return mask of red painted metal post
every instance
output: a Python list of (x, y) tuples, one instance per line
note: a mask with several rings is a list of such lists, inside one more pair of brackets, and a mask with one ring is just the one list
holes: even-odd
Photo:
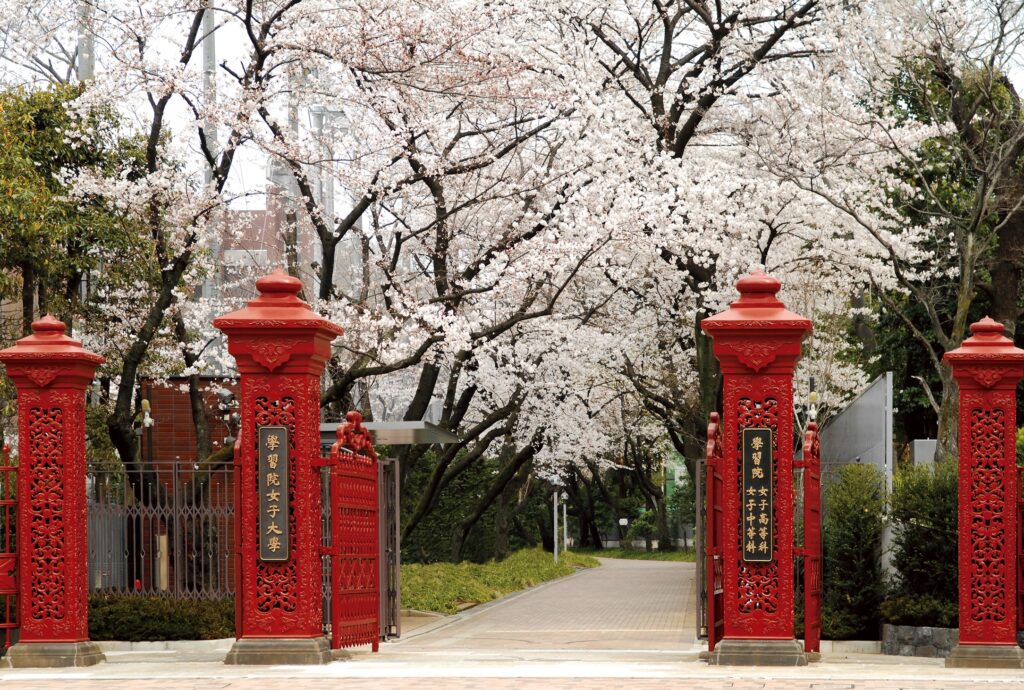
[(13, 634), (18, 626), (17, 599), (18, 595), (16, 529), (17, 513), (17, 465), (11, 463), (10, 446), (4, 445), (0, 454), (0, 516), (0, 528), (2, 532), (0, 539), (0, 599), (3, 603), (0, 618), (0, 627), (3, 631), (2, 649), (7, 650), (13, 643)]
[(800, 665), (808, 661), (794, 634), (793, 400), (792, 381), (803, 338), (811, 331), (811, 321), (787, 310), (776, 295), (781, 286), (778, 280), (758, 271), (737, 281), (740, 298), (723, 312), (703, 320), (702, 329), (714, 339), (714, 351), (721, 364), (723, 376), (723, 527), (720, 538), (723, 557), (723, 594), (724, 634), (709, 659), (712, 664)]
[(959, 386), (958, 548), (959, 552), (959, 642), (947, 660), (947, 667), (1024, 667), (1024, 655), (1017, 644), (1017, 542), (1019, 489), (1016, 462), (1016, 387), (1024, 372), (1024, 352), (1003, 335), (1003, 325), (987, 317), (971, 326), (972, 336), (944, 357)]
[(821, 615), (821, 572), (822, 554), (820, 458), (820, 443), (817, 424), (811, 421), (805, 433), (803, 449), (804, 531), (802, 555), (804, 571), (803, 577), (805, 607), (804, 612), (804, 647), (806, 652), (820, 653)]
[(707, 631), (709, 652), (713, 651), (723, 632), (724, 623), (723, 612), (723, 587), (722, 570), (723, 560), (721, 542), (723, 508), (722, 503), (722, 460), (723, 456), (722, 439), (719, 414), (712, 411), (707, 433), (706, 460), (705, 472), (706, 476), (706, 513), (705, 522)]
[(65, 335), (65, 324), (48, 315), (32, 324), (33, 334), (18, 341), (13, 347), (0, 351), (0, 359), (17, 388), (19, 444), (17, 547), (20, 555), (18, 573), (20, 639), (7, 653), (12, 665), (42, 667), (91, 665), (103, 660), (103, 655), (88, 636), (87, 527), (85, 481), (85, 391), (103, 358), (82, 348), (81, 344)]
[(322, 625), (321, 501), (319, 428), (320, 414), (320, 378), (330, 354), (332, 341), (343, 329), (317, 315), (298, 296), (302, 283), (279, 269), (255, 283), (260, 294), (243, 309), (216, 319), (213, 324), (227, 335), (229, 352), (234, 356), (240, 376), (240, 427), (238, 452), (240, 502), (235, 509), (240, 531), (236, 601), (238, 623), (235, 644), (225, 661), (232, 664), (329, 663), (330, 653)]
[(1017, 527), (1017, 614), (1018, 620), (1017, 624), (1018, 632), (1024, 631), (1024, 489), (1024, 466), (1017, 466), (1018, 482), (1017, 488), (1018, 498)]

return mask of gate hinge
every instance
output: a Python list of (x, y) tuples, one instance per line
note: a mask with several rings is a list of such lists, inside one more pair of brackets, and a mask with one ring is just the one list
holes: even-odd
[(334, 546), (321, 546), (319, 550), (319, 555), (336, 556), (340, 556), (340, 547)]
[(311, 462), (311, 467), (316, 468), (330, 467), (339, 464), (330, 457), (319, 456)]

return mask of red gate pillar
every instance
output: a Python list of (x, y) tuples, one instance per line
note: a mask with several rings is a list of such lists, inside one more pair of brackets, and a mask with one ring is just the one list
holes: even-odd
[(240, 521), (240, 544), (236, 544), (236, 642), (224, 662), (231, 664), (316, 664), (330, 662), (329, 644), (323, 635), (322, 600), (320, 449), (320, 376), (330, 355), (331, 342), (343, 329), (317, 315), (297, 296), (302, 283), (279, 269), (255, 283), (260, 294), (243, 309), (216, 319), (213, 324), (227, 335), (229, 352), (234, 356), (240, 376), (240, 450), (236, 455), (239, 503), (235, 518)]
[(972, 335), (957, 349), (945, 354), (944, 360), (951, 368), (959, 387), (959, 451), (958, 494), (959, 642), (947, 660), (947, 666), (1022, 668), (1024, 656), (1017, 643), (1017, 577), (1016, 566), (1018, 475), (1016, 467), (1016, 387), (1024, 371), (1024, 352), (1003, 335), (1003, 325), (987, 317), (971, 326)]
[(85, 419), (85, 391), (103, 358), (82, 348), (80, 343), (65, 335), (65, 324), (48, 315), (32, 324), (33, 334), (19, 340), (13, 347), (0, 351), (0, 359), (17, 388), (19, 449), (17, 541), (18, 555), (18, 616), (21, 638), (6, 654), (13, 667), (89, 666), (105, 659), (97, 646), (89, 641), (88, 626), (87, 535)]
[(811, 321), (787, 310), (776, 295), (782, 284), (776, 279), (758, 271), (737, 281), (740, 298), (725, 311), (703, 320), (702, 328), (714, 341), (714, 351), (722, 366), (724, 403), (721, 421), (724, 453), (721, 467), (723, 490), (722, 533), (719, 537), (723, 563), (723, 634), (708, 658), (713, 665), (806, 665), (807, 657), (794, 635), (793, 395), (791, 382), (803, 339), (811, 330)]

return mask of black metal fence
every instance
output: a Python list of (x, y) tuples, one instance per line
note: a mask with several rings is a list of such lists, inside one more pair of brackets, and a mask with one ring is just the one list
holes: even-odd
[(162, 595), (187, 599), (224, 599), (234, 595), (233, 550), (234, 522), (233, 467), (229, 464), (201, 468), (194, 463), (177, 461), (151, 466), (116, 467), (112, 468), (89, 467), (87, 475), (88, 519), (88, 555), (90, 591), (145, 595)]

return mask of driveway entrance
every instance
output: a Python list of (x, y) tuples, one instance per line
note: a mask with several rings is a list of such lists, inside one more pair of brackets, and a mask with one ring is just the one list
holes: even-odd
[(517, 655), (522, 652), (564, 652), (594, 650), (633, 652), (692, 652), (695, 640), (695, 564), (689, 563), (610, 559), (601, 559), (602, 565), (492, 604), (469, 610), (455, 621), (419, 634), (415, 630), (398, 642), (381, 647), (384, 651), (398, 653), (455, 652), (492, 656)]

